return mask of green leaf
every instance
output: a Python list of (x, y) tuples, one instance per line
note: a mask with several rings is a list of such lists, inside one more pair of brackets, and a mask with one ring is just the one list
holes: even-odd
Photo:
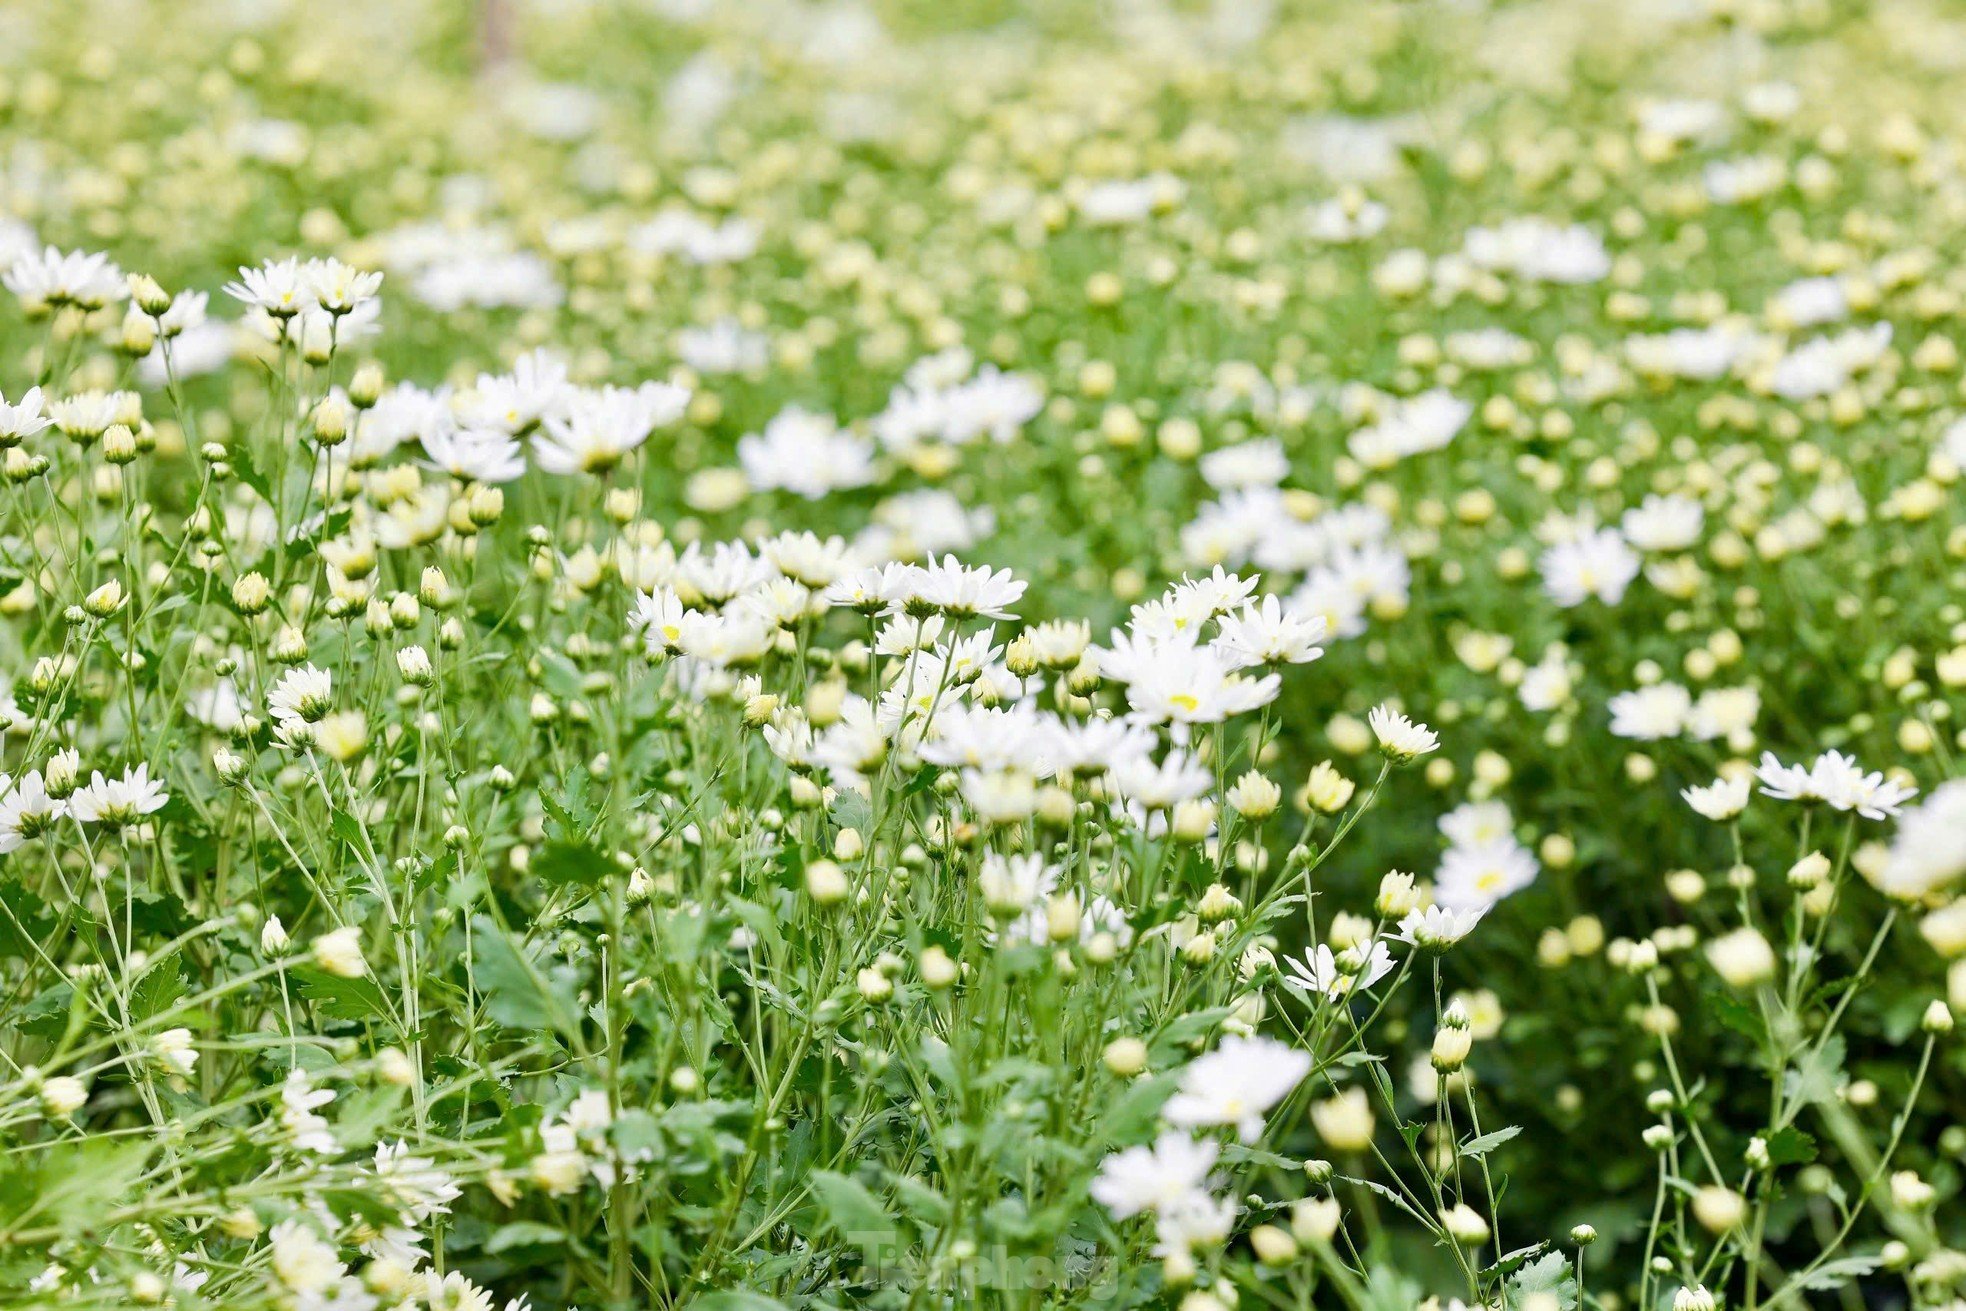
[(1819, 1046), (1808, 1049), (1786, 1074), (1784, 1081), (1785, 1094), (1792, 1102), (1808, 1104), (1826, 1104), (1834, 1102), (1843, 1080), (1844, 1040), (1840, 1035), (1832, 1035)]
[(1164, 1103), (1173, 1092), (1175, 1081), (1171, 1073), (1134, 1080), (1101, 1117), (1099, 1142), (1114, 1147), (1120, 1147), (1147, 1134)]
[(1389, 1266), (1377, 1265), (1368, 1271), (1361, 1311), (1409, 1311), (1420, 1304), (1424, 1290), (1406, 1276)]
[(133, 1022), (151, 1019), (167, 1013), (185, 995), (186, 987), (181, 960), (173, 955), (169, 960), (151, 966), (140, 978), (130, 996), (130, 1014)]
[(1809, 1163), (1817, 1158), (1816, 1142), (1810, 1134), (1790, 1126), (1768, 1137), (1765, 1142), (1771, 1166)]
[(1459, 1150), (1461, 1156), (1469, 1158), (1480, 1157), (1518, 1136), (1522, 1131), (1519, 1126), (1509, 1126), (1479, 1136), (1463, 1144)]
[(1221, 1159), (1225, 1165), (1253, 1165), (1293, 1172), (1302, 1170), (1302, 1162), (1290, 1159), (1270, 1151), (1249, 1147), (1241, 1143), (1231, 1142), (1222, 1149)]
[(1808, 1291), (1832, 1291), (1855, 1279), (1874, 1272), (1883, 1263), (1877, 1255), (1860, 1254), (1839, 1258), (1811, 1271), (1796, 1276), (1792, 1282), (1794, 1287)]
[(1512, 1301), (1519, 1304), (1522, 1298), (1539, 1293), (1549, 1293), (1555, 1296), (1562, 1311), (1569, 1311), (1577, 1305), (1576, 1284), (1569, 1261), (1563, 1251), (1550, 1252), (1521, 1269), (1510, 1282), (1518, 1294)]
[(855, 791), (844, 789), (837, 794), (828, 818), (839, 828), (855, 828), (864, 831), (872, 824), (871, 804), (866, 797)]
[(844, 1174), (823, 1170), (812, 1173), (809, 1185), (827, 1224), (843, 1239), (861, 1248), (873, 1262), (884, 1253), (892, 1254), (899, 1247), (899, 1236), (894, 1222), (882, 1204), (866, 1186)]
[(0, 1171), (0, 1219), (26, 1217), (32, 1227), (50, 1227), (66, 1233), (82, 1232), (100, 1223), (104, 1214), (124, 1200), (143, 1171), (150, 1152), (149, 1143), (100, 1139), (57, 1142), (23, 1157), (16, 1157)]
[(494, 1230), (485, 1243), (484, 1252), (494, 1254), (516, 1247), (558, 1245), (566, 1241), (565, 1230), (538, 1222), (521, 1220), (505, 1224)]
[(358, 1021), (373, 1020), (395, 1025), (397, 1017), (377, 983), (371, 977), (345, 978), (312, 968), (296, 968), (293, 975), (301, 996), (314, 1004), (321, 1014), (333, 1019)]
[(1730, 992), (1708, 989), (1703, 998), (1706, 1009), (1726, 1026), (1758, 1045), (1764, 1044), (1767, 1039), (1765, 1023), (1759, 1013)]
[(557, 841), (573, 844), (585, 843), (599, 817), (598, 811), (591, 799), (591, 779), (585, 767), (577, 767), (568, 774), (564, 784), (557, 793), (544, 786), (538, 792), (546, 818), (549, 837)]
[(580, 694), (583, 682), (578, 668), (567, 658), (555, 652), (543, 651), (538, 654), (539, 668), (539, 681), (554, 697), (564, 700), (575, 698)]
[(911, 1175), (890, 1172), (888, 1178), (897, 1202), (912, 1217), (919, 1222), (938, 1227), (947, 1223), (951, 1210), (949, 1200), (932, 1186)]
[(726, 1289), (708, 1293), (685, 1304), (696, 1311), (788, 1311), (786, 1305), (778, 1300), (761, 1293), (739, 1289)]
[(41, 899), (20, 882), (10, 879), (0, 885), (0, 940), (0, 958), (13, 957), (28, 959), (35, 954), (37, 946), (51, 936), (56, 918)]
[(487, 1012), (494, 1021), (512, 1028), (565, 1030), (574, 1023), (575, 1010), (571, 996), (561, 996), (556, 985), (517, 949), (503, 929), (488, 917), (481, 915), (472, 918), (471, 939), (476, 987), (486, 1000)]
[(1504, 1255), (1481, 1272), (1483, 1278), (1494, 1278), (1509, 1275), (1524, 1266), (1531, 1258), (1536, 1257), (1547, 1249), (1548, 1245), (1547, 1241), (1539, 1241), (1531, 1245), (1514, 1250)]
[(559, 886), (571, 885), (596, 886), (606, 879), (615, 868), (613, 863), (604, 853), (589, 845), (564, 841), (549, 841), (534, 855), (527, 868), (528, 874), (548, 884)]
[(257, 467), (248, 446), (242, 443), (228, 448), (225, 458), (231, 466), (235, 477), (259, 495), (261, 499), (271, 505), (275, 500), (270, 481)]

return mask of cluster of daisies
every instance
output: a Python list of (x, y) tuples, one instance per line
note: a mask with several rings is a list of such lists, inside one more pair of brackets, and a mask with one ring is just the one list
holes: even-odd
[[(316, 11), (265, 0), (186, 25), (164, 5), (10, 23), (0, 189), (0, 1079), (0, 1284), (61, 1305), (266, 1305), (289, 1311), (522, 1311), (533, 1305), (785, 1307), (912, 1302), (1240, 1306), (1791, 1306), (1899, 1276), (1916, 1311), (1966, 1296), (1948, 1031), (1966, 1001), (1966, 552), (1961, 279), (1944, 257), (1966, 220), (1955, 19), (1932, 6), (1771, 0), (1684, 6), (1120, 4), (1068, 25), (1027, 5), (885, 7), (856, 0), (572, 6), (543, 1)], [(1596, 1203), (1633, 1215), (1584, 1259)], [(993, 1280), (996, 1256), (1062, 1270)]]

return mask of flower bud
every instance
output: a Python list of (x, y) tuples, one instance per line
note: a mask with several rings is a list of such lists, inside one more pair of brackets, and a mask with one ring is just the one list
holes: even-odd
[(1931, 1207), (1936, 1199), (1936, 1189), (1911, 1169), (1892, 1172), (1889, 1182), (1890, 1193), (1893, 1204), (1901, 1210), (1913, 1212), (1923, 1211)]
[(1210, 885), (1196, 904), (1196, 914), (1203, 923), (1215, 923), (1235, 917), (1242, 909), (1242, 902), (1232, 894), (1227, 887), (1219, 883)]
[(255, 616), (265, 611), (271, 601), (271, 586), (265, 576), (257, 571), (250, 571), (236, 579), (231, 590), (232, 604), (237, 612), (246, 617)]
[(385, 384), (385, 377), (380, 364), (374, 361), (366, 361), (355, 370), (347, 389), (349, 402), (358, 409), (366, 410), (374, 406), (380, 398)]
[(79, 1079), (69, 1076), (54, 1076), (42, 1082), (38, 1091), (38, 1099), (43, 1113), (51, 1119), (65, 1119), (86, 1104), (89, 1096), (88, 1086)]
[(363, 977), (368, 971), (362, 954), (359, 927), (345, 926), (318, 937), (312, 942), (310, 950), (317, 966), (327, 973), (337, 977), (350, 979)]
[(1120, 1037), (1107, 1044), (1102, 1054), (1103, 1063), (1110, 1072), (1121, 1078), (1130, 1078), (1139, 1074), (1147, 1068), (1148, 1052), (1146, 1045), (1140, 1039), (1132, 1037)]
[(1216, 817), (1215, 802), (1205, 799), (1192, 799), (1178, 803), (1174, 810), (1170, 827), (1172, 836), (1179, 842), (1198, 843), (1205, 839), (1214, 825)]
[(1227, 792), (1227, 802), (1238, 814), (1253, 822), (1261, 822), (1275, 813), (1281, 803), (1282, 789), (1277, 783), (1259, 772), (1252, 770), (1243, 774)]
[(1732, 1189), (1716, 1185), (1708, 1185), (1697, 1190), (1693, 1198), (1692, 1207), (1695, 1218), (1709, 1232), (1717, 1234), (1729, 1231), (1739, 1226), (1745, 1217), (1747, 1206), (1744, 1196)]
[(1716, 1311), (1716, 1299), (1704, 1286), (1695, 1285), (1679, 1288), (1673, 1299), (1673, 1311)]
[(1330, 1098), (1312, 1105), (1309, 1111), (1313, 1126), (1324, 1141), (1336, 1152), (1352, 1152), (1362, 1150), (1371, 1143), (1375, 1122), (1366, 1093), (1362, 1088), (1349, 1088)]
[(1270, 1266), (1284, 1265), (1294, 1260), (1299, 1254), (1298, 1244), (1288, 1231), (1273, 1225), (1261, 1225), (1252, 1230), (1249, 1235), (1251, 1247), (1260, 1262)]
[(932, 945), (923, 950), (920, 958), (919, 969), (924, 984), (933, 990), (941, 990), (953, 984), (959, 976), (960, 967), (941, 946)]
[(400, 676), (405, 682), (415, 686), (428, 686), (434, 682), (434, 672), (427, 651), (420, 645), (412, 645), (403, 648), (396, 653), (396, 661)]
[(1075, 941), (1079, 936), (1081, 920), (1081, 906), (1076, 895), (1066, 892), (1052, 895), (1046, 903), (1045, 912), (1048, 939), (1055, 943)]
[(805, 872), (805, 884), (808, 895), (820, 906), (833, 906), (843, 901), (849, 895), (850, 887), (845, 874), (838, 865), (829, 860), (820, 860), (809, 863)]
[(1330, 761), (1323, 761), (1313, 768), (1308, 777), (1306, 788), (1306, 798), (1311, 808), (1326, 814), (1336, 813), (1348, 806), (1357, 785), (1342, 775)]
[(154, 319), (133, 309), (123, 320), (116, 344), (117, 350), (133, 359), (140, 359), (149, 354), (156, 345), (157, 327)]
[(88, 614), (103, 620), (114, 614), (122, 608), (126, 599), (121, 583), (114, 578), (97, 587), (84, 598), (83, 607)]
[(1398, 920), (1419, 907), (1421, 896), (1412, 875), (1395, 870), (1388, 873), (1381, 878), (1374, 908), (1383, 919)]
[(323, 447), (333, 447), (346, 440), (348, 433), (348, 415), (346, 405), (339, 399), (331, 396), (318, 403), (311, 416), (311, 428), (315, 441)]
[(1722, 979), (1735, 988), (1747, 988), (1766, 981), (1774, 975), (1777, 963), (1773, 949), (1760, 933), (1750, 927), (1743, 927), (1708, 942), (1706, 952), (1709, 962)]
[(1803, 891), (1814, 888), (1825, 880), (1832, 871), (1831, 861), (1820, 851), (1812, 851), (1797, 861), (1788, 871), (1787, 880), (1791, 887)]
[(131, 299), (144, 314), (154, 317), (162, 315), (171, 308), (172, 298), (154, 277), (148, 274), (132, 273), (126, 279)]
[(80, 764), (79, 754), (71, 748), (58, 751), (49, 758), (44, 769), (44, 787), (49, 796), (57, 801), (64, 800), (73, 794), (79, 784)]
[(1475, 1247), (1487, 1242), (1491, 1228), (1480, 1215), (1464, 1202), (1442, 1211), (1440, 1218), (1442, 1226), (1451, 1238), (1464, 1246)]
[(1301, 1243), (1315, 1245), (1326, 1244), (1336, 1235), (1341, 1219), (1341, 1209), (1336, 1199), (1328, 1197), (1308, 1198), (1295, 1203), (1291, 1210), (1290, 1226), (1293, 1236)]

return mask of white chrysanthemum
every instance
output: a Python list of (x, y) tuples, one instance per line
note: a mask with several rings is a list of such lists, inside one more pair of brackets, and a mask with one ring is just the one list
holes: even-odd
[(92, 772), (89, 783), (77, 789), (68, 801), (68, 813), (79, 822), (113, 827), (131, 823), (162, 808), (170, 800), (161, 782), (149, 777), (147, 764), (139, 764), (115, 779), (107, 779), (99, 772)]
[(22, 253), (0, 280), (27, 308), (72, 305), (91, 310), (126, 299), (129, 292), (122, 271), (103, 253), (63, 252), (50, 245), (38, 253)]
[(742, 437), (738, 444), (739, 463), (753, 491), (785, 490), (814, 501), (836, 490), (866, 486), (875, 480), (873, 443), (841, 429), (830, 416), (814, 414), (794, 406), (781, 411), (759, 433)]
[(1687, 689), (1675, 683), (1660, 683), (1614, 696), (1608, 704), (1612, 715), (1610, 730), (1615, 736), (1642, 741), (1653, 741), (1676, 737), (1685, 729), (1694, 701)]
[(1394, 969), (1396, 963), (1385, 941), (1375, 939), (1366, 944), (1359, 944), (1337, 953), (1326, 944), (1318, 944), (1301, 958), (1285, 958), (1283, 983), (1302, 992), (1336, 1000), (1371, 987)]
[(1329, 626), (1323, 615), (1300, 615), (1271, 595), (1249, 604), (1239, 612), (1222, 615), (1218, 621), (1218, 635), (1212, 645), (1240, 666), (1299, 664), (1314, 661), (1324, 653), (1320, 644)]
[(1726, 822), (1736, 817), (1744, 811), (1750, 798), (1751, 784), (1746, 777), (1717, 779), (1713, 784), (1683, 788), (1681, 795), (1690, 807), (1703, 816), (1717, 822)]
[(1383, 753), (1395, 761), (1409, 761), (1438, 748), (1438, 736), (1425, 725), (1414, 721), (1383, 703), (1368, 713), (1368, 723)]
[(1219, 1144), (1173, 1130), (1164, 1130), (1152, 1146), (1137, 1146), (1107, 1156), (1089, 1189), (1091, 1197), (1107, 1208), (1115, 1219), (1125, 1219), (1144, 1211), (1158, 1211), (1178, 1201), (1191, 1192), (1203, 1188), (1220, 1152)]
[(1397, 937), (1422, 949), (1442, 950), (1457, 943), (1474, 929), (1487, 910), (1480, 906), (1457, 909), (1436, 904), (1411, 911), (1399, 921)]
[(1610, 606), (1618, 603), (1641, 568), (1641, 560), (1616, 529), (1598, 528), (1547, 548), (1538, 562), (1546, 594), (1560, 607), (1573, 607), (1592, 597)]
[(0, 773), (0, 854), (9, 853), (47, 832), (55, 822), (68, 813), (67, 802), (49, 797), (42, 772), (36, 770), (13, 780)]
[(1231, 1126), (1246, 1143), (1262, 1134), (1264, 1115), (1308, 1074), (1313, 1063), (1309, 1054), (1267, 1037), (1230, 1035), (1216, 1048), (1190, 1062), (1181, 1072), (1176, 1093), (1163, 1105), (1162, 1116), (1168, 1123), (1187, 1128)]
[(1444, 855), (1436, 882), (1435, 900), (1444, 907), (1460, 910), (1485, 908), (1533, 882), (1539, 872), (1536, 860), (1526, 849), (1511, 838), (1475, 846), (1450, 848)]
[(1874, 878), (1879, 889), (1894, 897), (1921, 899), (1946, 888), (1966, 875), (1966, 779), (1955, 779), (1936, 788), (1924, 802), (1903, 815), (1881, 871)]
[(34, 387), (21, 394), (19, 400), (10, 404), (0, 394), (0, 449), (16, 445), (50, 426), (52, 419), (43, 414), (44, 394), (39, 387)]
[(309, 664), (286, 671), (267, 694), (268, 712), (278, 725), (317, 723), (333, 706), (331, 673)]
[(567, 397), (561, 412), (545, 416), (543, 430), (533, 437), (534, 458), (542, 470), (553, 474), (602, 473), (612, 469), (628, 454), (645, 443), (654, 430), (680, 420), (691, 396), (687, 388), (665, 383), (649, 382), (635, 388), (609, 386), (594, 390), (576, 390)]

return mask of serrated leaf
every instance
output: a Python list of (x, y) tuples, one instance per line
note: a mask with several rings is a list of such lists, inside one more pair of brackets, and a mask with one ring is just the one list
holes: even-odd
[(1510, 1126), (1477, 1136), (1459, 1147), (1459, 1153), (1462, 1157), (1473, 1158), (1482, 1156), (1517, 1137), (1522, 1131), (1519, 1126)]
[(24, 885), (13, 879), (0, 884), (0, 902), (4, 902), (4, 913), (0, 913), (0, 958), (8, 957), (31, 958), (37, 946), (52, 933), (56, 918), (44, 902)]
[(178, 957), (172, 956), (169, 960), (152, 966), (141, 976), (130, 996), (130, 1015), (133, 1022), (151, 1019), (167, 1013), (185, 994), (186, 987), (182, 964)]
[(888, 1180), (897, 1202), (911, 1217), (925, 1224), (938, 1227), (947, 1223), (951, 1208), (949, 1201), (942, 1193), (915, 1176), (890, 1171)]
[(84, 1139), (59, 1142), (10, 1161), (0, 1172), (0, 1218), (29, 1217), (32, 1225), (71, 1233), (89, 1229), (126, 1197), (142, 1173), (150, 1152), (150, 1144), (125, 1140)]
[(784, 1302), (755, 1291), (738, 1289), (726, 1289), (708, 1293), (685, 1304), (694, 1311), (788, 1311)]
[(517, 1247), (530, 1246), (559, 1245), (565, 1242), (566, 1234), (563, 1229), (537, 1222), (524, 1220), (507, 1223), (494, 1230), (486, 1241), (484, 1247), (485, 1252), (493, 1254)]
[(553, 980), (533, 962), (522, 956), (503, 929), (487, 917), (479, 914), (472, 919), (471, 938), (476, 989), (485, 997), (487, 1011), (493, 1020), (509, 1027), (525, 1029), (564, 1029), (576, 1022), (572, 996), (560, 996)]
[(1702, 998), (1706, 1009), (1728, 1028), (1742, 1035), (1759, 1046), (1767, 1041), (1766, 1025), (1760, 1013), (1746, 1004), (1731, 992), (1709, 989)]
[(900, 1239), (894, 1222), (877, 1197), (863, 1184), (848, 1175), (822, 1170), (812, 1173), (809, 1186), (827, 1225), (841, 1238), (861, 1248), (871, 1261), (896, 1250)]
[(313, 1004), (323, 1015), (340, 1020), (376, 1020), (393, 1025), (397, 1018), (380, 988), (371, 977), (345, 978), (308, 967), (293, 970), (293, 977), (300, 995)]
[(1562, 1311), (1569, 1311), (1577, 1305), (1576, 1287), (1571, 1265), (1563, 1252), (1550, 1252), (1525, 1266), (1512, 1277), (1511, 1283), (1520, 1298), (1539, 1293), (1548, 1293), (1555, 1297)]
[(1794, 1278), (1792, 1286), (1805, 1291), (1830, 1291), (1843, 1286), (1852, 1280), (1874, 1272), (1882, 1263), (1880, 1258), (1874, 1255), (1859, 1254), (1840, 1258)]
[(1526, 1262), (1544, 1252), (1548, 1247), (1547, 1241), (1539, 1241), (1531, 1245), (1514, 1250), (1504, 1255), (1481, 1272), (1484, 1279), (1506, 1276), (1523, 1267)]
[(1765, 1144), (1771, 1166), (1806, 1164), (1816, 1159), (1818, 1155), (1814, 1138), (1807, 1133), (1791, 1126), (1767, 1137)]
[(527, 865), (528, 874), (548, 884), (558, 886), (575, 885), (592, 887), (600, 884), (614, 871), (615, 865), (604, 853), (586, 844), (555, 840), (544, 844)]
[(591, 799), (591, 780), (586, 768), (577, 767), (568, 774), (564, 783), (558, 791), (543, 786), (538, 792), (546, 818), (549, 836), (558, 841), (569, 843), (584, 843), (598, 818), (598, 811)]
[(1784, 1075), (1784, 1089), (1786, 1098), (1794, 1104), (1826, 1104), (1835, 1101), (1843, 1079), (1845, 1044), (1841, 1035), (1832, 1035), (1819, 1046), (1808, 1049)]
[(1295, 1172), (1302, 1169), (1301, 1161), (1293, 1160), (1270, 1151), (1249, 1147), (1240, 1143), (1232, 1142), (1225, 1145), (1221, 1154), (1221, 1160), (1226, 1164), (1254, 1165)]

